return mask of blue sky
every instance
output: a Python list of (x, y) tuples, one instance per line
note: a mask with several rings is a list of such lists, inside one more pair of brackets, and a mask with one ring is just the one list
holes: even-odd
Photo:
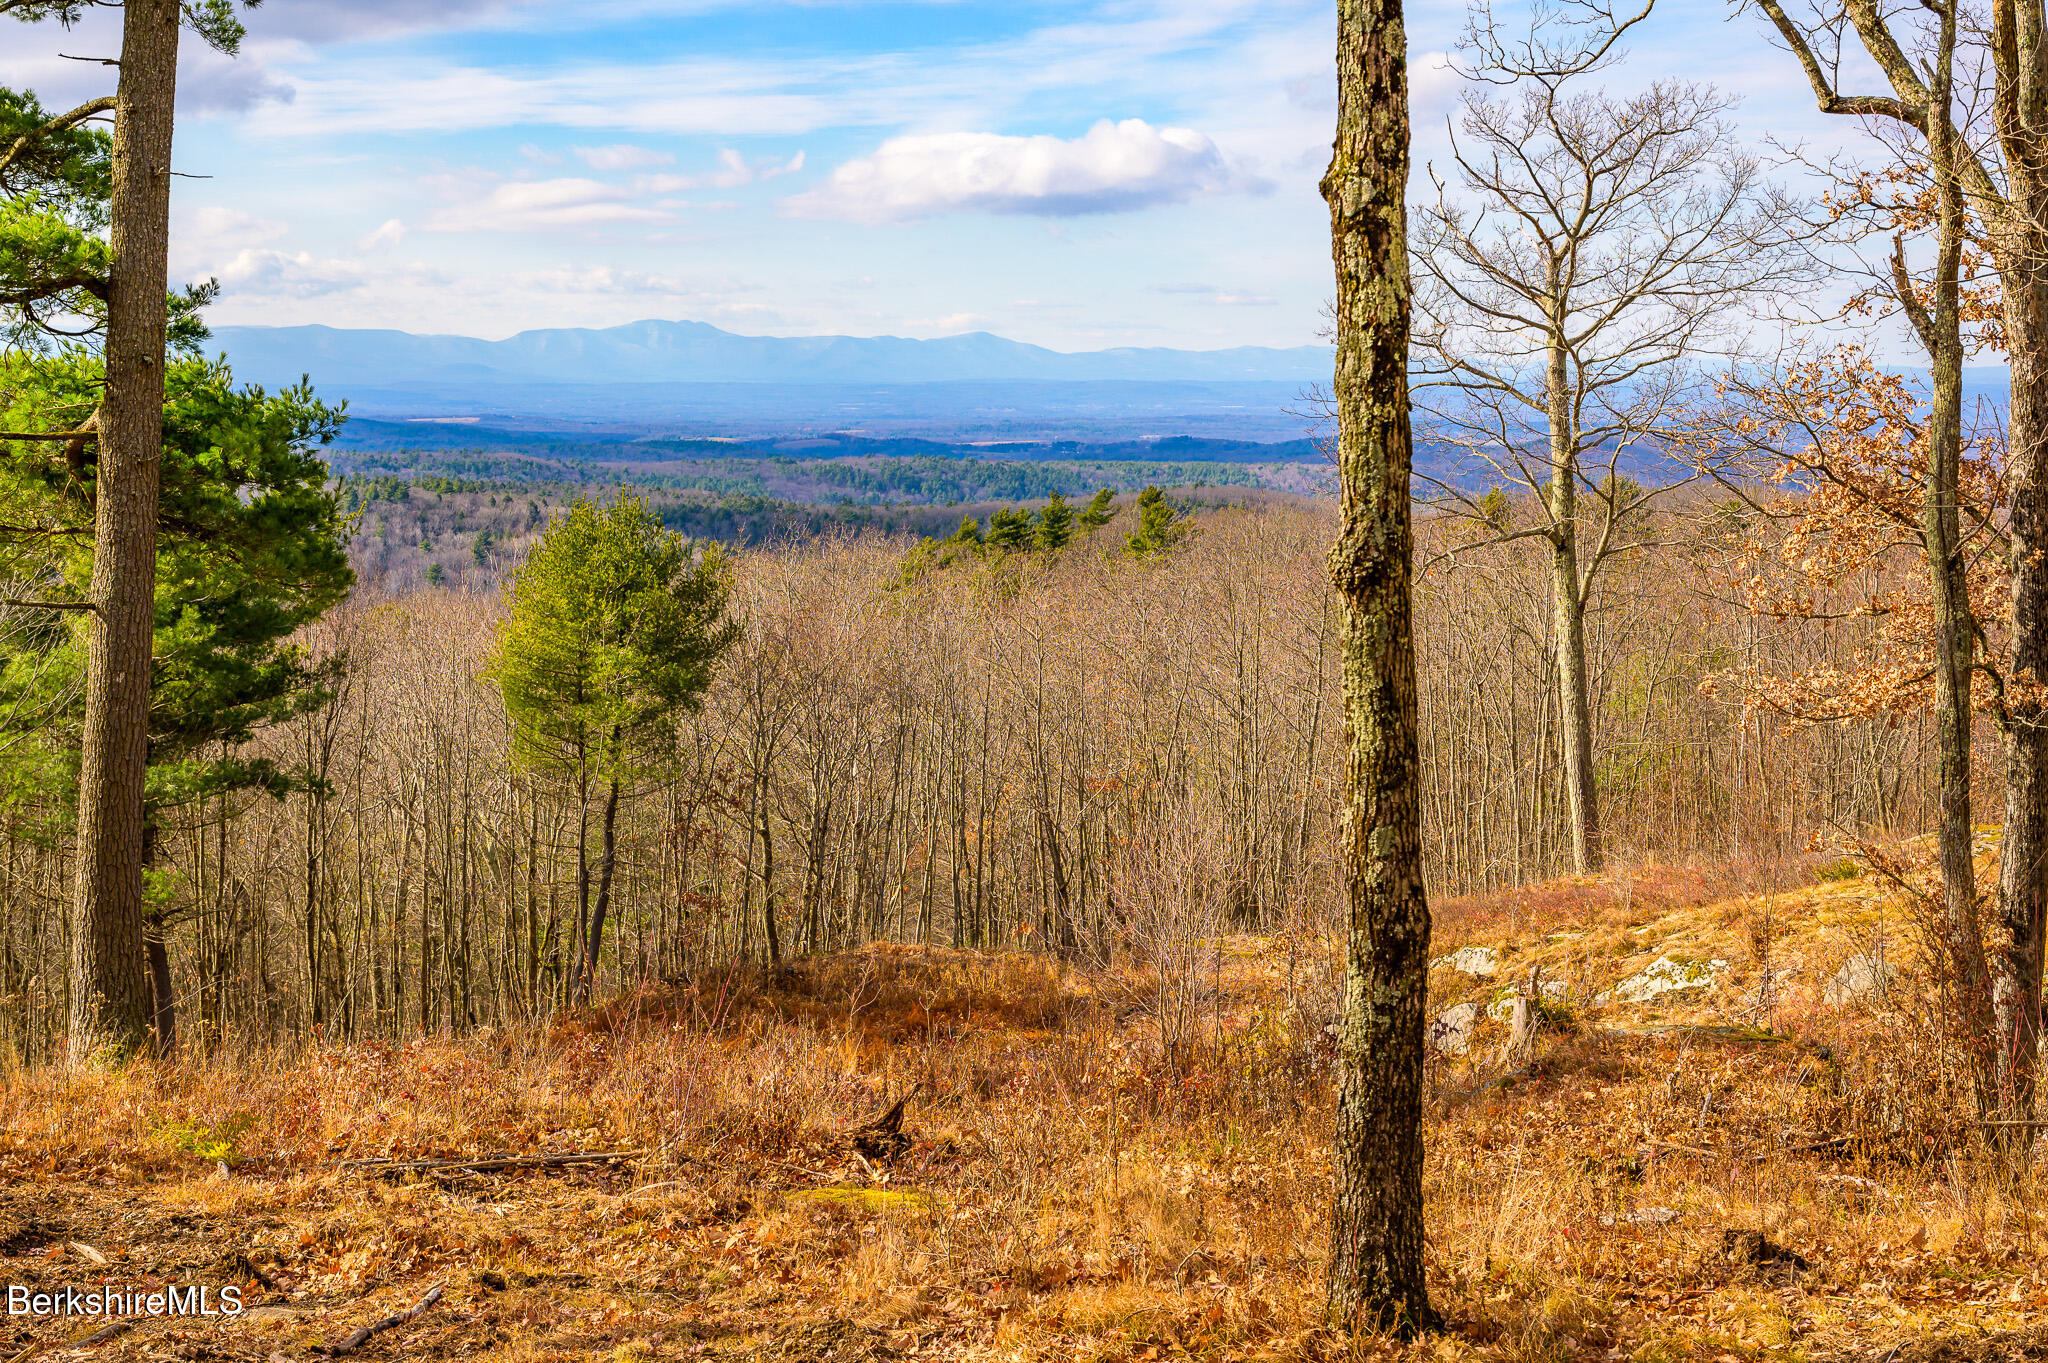
[[(748, 333), (940, 335), (982, 329), (1058, 348), (1310, 343), (1330, 288), (1326, 213), (1316, 193), (1334, 119), (1331, 0), (803, 0), (269, 0), (239, 60), (187, 53), (177, 156), (176, 190), (174, 270), (223, 282), (216, 323), (324, 324), (501, 337), (526, 328), (685, 317)], [(1787, 57), (1765, 44), (1762, 19), (1719, 2), (1667, 0), (1605, 83), (1619, 91), (1672, 75), (1711, 81), (1743, 95), (1742, 127), (1829, 148), (1855, 143), (1854, 129), (1816, 114)], [(103, 18), (77, 32), (8, 26), (0, 82), (34, 87), (51, 106), (98, 92), (103, 70), (59, 57), (112, 51), (113, 26)], [(1459, 86), (1443, 59), (1464, 19), (1463, 4), (1410, 0), (1418, 170), (1438, 150)]]

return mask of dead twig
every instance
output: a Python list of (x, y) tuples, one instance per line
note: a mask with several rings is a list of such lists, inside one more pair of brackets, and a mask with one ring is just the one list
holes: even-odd
[(645, 1157), (650, 1152), (643, 1150), (605, 1152), (577, 1152), (554, 1155), (508, 1156), (474, 1160), (426, 1160), (396, 1161), (388, 1159), (367, 1159), (342, 1161), (339, 1167), (381, 1173), (423, 1171), (447, 1172), (480, 1171), (520, 1168), (549, 1168), (620, 1161)]
[(331, 1357), (339, 1357), (351, 1354), (378, 1333), (411, 1322), (441, 1299), (443, 1292), (442, 1286), (436, 1285), (416, 1304), (408, 1309), (366, 1326), (360, 1328), (335, 1345), (322, 1347), (316, 1346), (315, 1351)]
[(122, 1320), (110, 1324), (88, 1335), (65, 1346), (68, 1350), (94, 1346), (108, 1341), (134, 1327), (134, 1321)]
[(135, 1321), (121, 1319), (76, 1340), (61, 1344), (47, 1342), (33, 1343), (5, 1359), (3, 1363), (24, 1363), (34, 1355), (50, 1348), (61, 1348), (67, 1350), (87, 1348), (106, 1342), (133, 1328)]

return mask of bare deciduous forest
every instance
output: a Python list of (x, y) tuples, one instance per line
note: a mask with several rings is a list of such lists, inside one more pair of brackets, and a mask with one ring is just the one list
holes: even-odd
[[(743, 555), (734, 609), (746, 632), (698, 712), (677, 724), (675, 747), (637, 776), (621, 803), (615, 939), (601, 957), (605, 993), (724, 966), (843, 950), (873, 941), (1050, 951), (1076, 962), (1142, 957), (1228, 932), (1311, 934), (1330, 920), (1337, 674), (1324, 556), (1332, 522), (1315, 504), (1269, 499), (1199, 514), (1187, 543), (1155, 561), (1119, 554), (1111, 529), (1060, 554), (965, 562), (904, 582), (905, 541), (830, 538)], [(360, 592), (304, 637), (315, 657), (344, 664), (328, 703), (256, 739), (255, 754), (304, 779), (291, 795), (241, 792), (165, 816), (156, 871), (183, 1033), (192, 1043), (384, 1038), (542, 1020), (560, 1005), (578, 940), (575, 791), (514, 761), (507, 713), (487, 674), (503, 609), (497, 594), (426, 590), (399, 598)], [(1865, 639), (1851, 631), (1760, 624), (1741, 607), (1742, 547), (1710, 507), (1658, 517), (1662, 547), (1619, 572), (1589, 614), (1603, 800), (1627, 861), (1742, 862), (1766, 885), (1821, 850), (1924, 828), (1930, 807), (1927, 723), (1915, 717), (1788, 729), (1704, 685), (1739, 666), (1791, 672), (1845, 661)], [(1518, 546), (1464, 545), (1470, 527), (1449, 518), (1428, 526), (1418, 554), (1437, 563), (1418, 588), (1428, 870), (1438, 893), (1456, 897), (1546, 880), (1570, 869), (1542, 563)], [(8, 815), (5, 1035), (24, 1060), (54, 1055), (68, 1007), (44, 963), (66, 958), (68, 855), (62, 810), (24, 804)]]

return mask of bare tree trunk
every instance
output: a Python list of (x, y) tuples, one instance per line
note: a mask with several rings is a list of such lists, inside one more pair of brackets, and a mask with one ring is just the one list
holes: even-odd
[(149, 1015), (142, 904), (143, 804), (150, 684), (166, 328), (168, 220), (180, 6), (177, 0), (128, 0), (125, 13), (115, 137), (111, 236), (113, 260), (106, 343), (106, 394), (100, 416), (100, 449), (95, 481), (94, 559), (91, 580), (76, 876), (77, 925), (72, 963), (70, 1049), (79, 1060), (106, 1042), (127, 1053), (144, 1043)]
[(1938, 858), (1941, 872), (1943, 949), (1977, 1083), (1979, 1109), (1987, 1116), (1996, 1111), (1995, 1029), (1973, 859), (1971, 687), (1976, 631), (1969, 595), (1960, 521), (1963, 390), (1960, 279), (1967, 210), (1957, 166), (1958, 141), (1950, 110), (1958, 19), (1952, 9), (1942, 15), (1939, 49), (1933, 66), (1926, 133), (1938, 193), (1937, 250), (1930, 309), (1914, 289), (1901, 244), (1893, 261), (1893, 289), (1931, 357), (1932, 400), (1927, 427), (1928, 461), (1922, 512), (1922, 534), (1935, 612), (1934, 667), (1938, 770)]
[(2014, 616), (2007, 676), (2017, 681), (2005, 743), (2005, 814), (2000, 875), (2000, 916), (1994, 1003), (2000, 1050), (1999, 1084), (2007, 1115), (2014, 1120), (2032, 1119), (2042, 1001), (2044, 904), (2048, 897), (2048, 766), (2048, 706), (2023, 688), (2048, 682), (2048, 462), (2048, 282), (2007, 276), (2005, 311), (2011, 358), (2010, 465), (2012, 472), (2009, 521)]
[(591, 875), (588, 850), (589, 756), (583, 744), (579, 742), (577, 753), (578, 828), (577, 833), (577, 902), (574, 940), (571, 944), (570, 957), (575, 966), (575, 974), (565, 982), (565, 1001), (573, 1006), (581, 1003), (581, 965), (587, 954)]
[(1599, 870), (1603, 861), (1597, 803), (1584, 632), (1585, 605), (1577, 542), (1577, 448), (1567, 385), (1566, 357), (1562, 341), (1554, 335), (1548, 350), (1547, 398), (1552, 470), (1550, 488), (1552, 594), (1557, 636), (1557, 665), (1565, 781), (1575, 871), (1583, 876)]
[(770, 955), (770, 964), (779, 968), (783, 962), (783, 953), (774, 897), (774, 859), (773, 836), (765, 797), (758, 808), (758, 829), (763, 851), (762, 865), (760, 873), (763, 896), (762, 910), (764, 931)]
[(1421, 1103), (1425, 1000), (1430, 921), (1422, 880), (1416, 682), (1410, 614), (1412, 439), (1407, 381), (1410, 300), (1404, 236), (1405, 194), (1409, 161), (1405, 34), (1400, 0), (1339, 0), (1339, 113), (1333, 160), (1321, 189), (1330, 206), (1338, 292), (1336, 365), (1342, 528), (1331, 558), (1332, 578), (1345, 603), (1342, 656), (1345, 725), (1349, 748), (1344, 834), (1348, 937), (1339, 1056), (1333, 1220), (1327, 1314), (1344, 1331), (1390, 1328), (1407, 1333), (1439, 1324), (1427, 1295), (1423, 1263)]
[(620, 797), (620, 780), (615, 777), (610, 781), (602, 819), (597, 895), (590, 919), (577, 979), (577, 1006), (588, 1006), (591, 994), (612, 894), (616, 853), (616, 823)]

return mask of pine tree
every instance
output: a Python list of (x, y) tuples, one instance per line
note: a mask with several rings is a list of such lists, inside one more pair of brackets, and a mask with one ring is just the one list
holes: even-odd
[[(0, 248), (0, 302), (10, 306), (10, 329), (60, 330), (67, 302), (79, 303), (82, 326), (102, 333), (106, 388), (95, 413), (64, 445), (75, 470), (88, 443), (96, 445), (94, 533), (80, 782), (69, 1045), (75, 1059), (91, 1055), (104, 1041), (123, 1054), (140, 1046), (147, 1032), (147, 989), (142, 967), (144, 820), (159, 464), (162, 443), (166, 352), (180, 339), (166, 285), (179, 30), (188, 23), (208, 45), (232, 54), (243, 35), (230, 0), (125, 0), (117, 93), (35, 127), (0, 154), (12, 162), (25, 145), (62, 158), (64, 140), (91, 118), (113, 111), (104, 248), (59, 231), (79, 226), (76, 214), (10, 193), (0, 217), (0, 238), (16, 238), (25, 226), (40, 246), (59, 246), (65, 266), (45, 277)], [(87, 6), (83, 0), (0, 0), (0, 13), (27, 22), (51, 17), (69, 26)], [(13, 103), (23, 117), (33, 101), (20, 96)], [(91, 161), (90, 143), (74, 145)]]
[(981, 547), (985, 541), (979, 521), (972, 517), (964, 517), (956, 531), (944, 543), (957, 546), (971, 546), (977, 549)]
[[(236, 389), (224, 365), (185, 360), (167, 370), (143, 820), (145, 874), (155, 868), (157, 835), (165, 820), (237, 790), (261, 790), (280, 797), (297, 783), (273, 762), (233, 751), (258, 731), (322, 702), (333, 671), (310, 664), (291, 636), (344, 598), (351, 584), (341, 500), (316, 449), (332, 440), (341, 418), (303, 386), (274, 395), (257, 388)], [(9, 775), (24, 793), (52, 810), (72, 804), (75, 772), (55, 756), (75, 750), (81, 726), (78, 681), (85, 667), (85, 631), (75, 617), (67, 627), (18, 640), (0, 659), (0, 686), (23, 739)], [(93, 562), (89, 548), (53, 554), (46, 546), (82, 542), (91, 520), (95, 467), (87, 465), (82, 486), (62, 467), (32, 454), (0, 461), (0, 488), (13, 522), (52, 530), (16, 549), (8, 565), (17, 583), (43, 597), (82, 595)], [(77, 353), (53, 360), (19, 355), (0, 369), (0, 388), (9, 394), (0, 423), (9, 428), (47, 428), (59, 414), (92, 406), (101, 385), (99, 363)], [(168, 896), (153, 893), (145, 900), (143, 940), (157, 1049), (168, 1053), (177, 1035), (166, 947)]]
[(1074, 533), (1075, 513), (1060, 493), (1054, 493), (1039, 515), (1035, 535), (1037, 547), (1048, 550), (1058, 550), (1070, 542)]
[[(696, 708), (717, 660), (738, 637), (738, 627), (727, 618), (728, 575), (724, 557), (710, 548), (694, 563), (692, 547), (636, 498), (624, 497), (604, 508), (580, 500), (548, 529), (519, 571), (494, 673), (514, 723), (516, 751), (523, 762), (569, 781), (577, 804), (578, 936), (581, 946), (570, 1001), (587, 1005), (602, 947), (613, 881), (616, 815), (624, 789), (636, 773), (672, 746), (671, 724), (678, 711)], [(594, 898), (588, 840), (593, 786), (605, 790)]]
[(1116, 513), (1113, 503), (1114, 494), (1110, 488), (1104, 487), (1098, 491), (1078, 517), (1078, 525), (1091, 532), (1108, 523)]
[(1184, 538), (1188, 529), (1187, 524), (1166, 501), (1163, 493), (1157, 486), (1148, 486), (1140, 496), (1137, 504), (1140, 520), (1138, 529), (1126, 538), (1128, 551), (1135, 556), (1147, 556), (1162, 552)]
[(1495, 484), (1479, 499), (1479, 508), (1483, 524), (1491, 531), (1497, 534), (1505, 534), (1513, 528), (1513, 510), (1512, 505), (1503, 488)]
[(1035, 538), (1030, 514), (1020, 509), (1002, 508), (991, 515), (987, 543), (991, 547), (1020, 553), (1030, 549)]

